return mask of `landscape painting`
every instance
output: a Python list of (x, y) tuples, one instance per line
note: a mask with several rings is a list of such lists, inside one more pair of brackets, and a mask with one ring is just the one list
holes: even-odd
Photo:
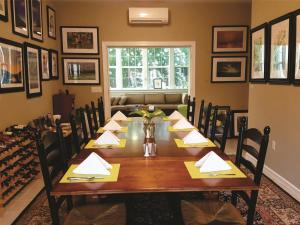
[(218, 62), (217, 65), (217, 77), (237, 77), (241, 76), (241, 62), (229, 61), (227, 62)]
[(43, 36), (42, 21), (42, 5), (41, 0), (30, 0), (30, 4), (31, 26), (31, 34), (32, 38), (36, 40), (41, 41), (43, 40)]
[(25, 0), (12, 0), (12, 6), (11, 4), (12, 10), (12, 17), (13, 23), (12, 21), (13, 31), (14, 33), (19, 35), (27, 37), (29, 36), (28, 21), (28, 16), (27, 11), (28, 13), (27, 6), (27, 1)]

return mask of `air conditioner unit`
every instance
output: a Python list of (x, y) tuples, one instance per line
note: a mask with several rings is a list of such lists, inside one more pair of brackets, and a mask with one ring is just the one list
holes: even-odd
[(168, 8), (129, 8), (129, 23), (132, 24), (167, 24), (168, 22)]

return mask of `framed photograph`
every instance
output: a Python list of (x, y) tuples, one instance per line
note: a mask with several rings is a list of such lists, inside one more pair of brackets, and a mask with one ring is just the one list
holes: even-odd
[(213, 38), (212, 45), (212, 53), (245, 53), (247, 52), (248, 34), (248, 26), (240, 25), (236, 26), (213, 26), (212, 29), (212, 34)]
[(240, 124), (242, 117), (246, 117), (246, 126), (247, 128), (248, 118), (248, 110), (233, 110), (231, 111), (232, 115), (232, 126), (231, 131), (232, 137), (238, 137), (240, 128)]
[(294, 32), (293, 37), (293, 42), (292, 46), (293, 52), (292, 54), (296, 57), (294, 57), (292, 62), (291, 63), (293, 77), (292, 78), (294, 84), (300, 84), (300, 9), (296, 11), (295, 10), (293, 17), (293, 28)]
[(156, 89), (162, 89), (162, 79), (160, 78), (156, 78), (154, 79), (153, 80), (153, 88)]
[(11, 0), (12, 21), (12, 32), (16, 34), (25, 37), (29, 37), (28, 15), (28, 11), (27, 0)]
[(270, 23), (270, 46), (269, 51), (270, 51), (269, 74), (269, 83), (290, 83), (290, 76), (291, 70), (290, 66), (291, 54), (291, 37), (292, 35), (291, 16), (292, 15), (288, 14), (273, 20)]
[(214, 56), (216, 57), (212, 57), (211, 83), (232, 82), (246, 82), (246, 73), (247, 57), (243, 56), (231, 56), (233, 57), (228, 56), (220, 57)]
[(41, 76), (41, 68), (40, 57), (39, 55), (40, 51), (39, 47), (28, 43), (24, 43), (25, 48), (24, 50), (25, 58), (24, 56), (25, 64), (26, 85), (26, 88), (27, 98), (37, 97), (42, 95)]
[(6, 39), (0, 38), (0, 50), (1, 54), (0, 67), (0, 93), (16, 92), (20, 91), (24, 91), (24, 82), (23, 59), (23, 45)]
[(250, 41), (251, 49), (251, 53), (250, 61), (251, 59), (250, 68), (250, 79), (249, 77), (250, 82), (256, 83), (261, 82), (266, 82), (267, 80), (267, 73), (268, 57), (267, 53), (268, 45), (268, 25), (269, 24), (265, 23), (261, 25), (252, 29), (251, 32), (251, 43)]
[(47, 23), (48, 33), (48, 37), (55, 39), (56, 39), (56, 13), (54, 9), (48, 6), (47, 7)]
[(0, 0), (0, 20), (7, 22), (8, 20), (8, 4), (7, 0)]
[(82, 85), (87, 84), (100, 84), (100, 62), (99, 58), (62, 58), (63, 70), (63, 83), (66, 84), (78, 84)]
[(29, 10), (30, 8), (30, 16), (31, 34), (31, 38), (38, 41), (43, 41), (43, 30), (42, 11), (42, 0), (29, 0), (30, 5)]
[(50, 50), (49, 58), (50, 60), (50, 76), (52, 80), (54, 80), (59, 79), (59, 75), (58, 60), (58, 52), (55, 50)]
[(50, 80), (50, 75), (49, 56), (50, 55), (48, 50), (43, 48), (40, 48), (40, 54), (41, 68), (42, 80), (45, 81)]
[(99, 54), (99, 46), (98, 31), (98, 27), (61, 27), (62, 54)]

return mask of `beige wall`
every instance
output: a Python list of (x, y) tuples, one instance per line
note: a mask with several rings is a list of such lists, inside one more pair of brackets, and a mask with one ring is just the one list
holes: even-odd
[[(57, 4), (57, 18), (60, 25), (99, 26), (100, 32), (100, 43), (103, 41), (196, 41), (196, 95), (198, 102), (203, 98), (216, 104), (223, 105), (230, 105), (234, 108), (238, 109), (247, 108), (248, 104), (248, 84), (243, 83), (235, 84), (210, 84), (210, 78), (211, 56), (211, 27), (214, 25), (223, 25), (250, 24), (251, 4), (249, 1), (241, 1), (237, 3), (220, 3), (220, 1), (207, 1), (182, 3), (173, 1), (161, 3), (157, 2), (153, 3), (145, 2), (132, 2), (120, 1), (114, 2), (80, 1), (59, 1)], [(170, 24), (166, 26), (130, 26), (128, 23), (128, 7), (144, 7), (142, 6), (163, 7), (169, 7), (171, 17)], [(63, 86), (69, 89), (71, 93), (75, 93), (77, 106), (87, 104), (91, 99), (95, 99), (103, 93), (91, 93), (91, 86)]]
[[(299, 147), (300, 103), (299, 99), (300, 93), (300, 87), (296, 87), (292, 85), (251, 84), (249, 88), (249, 123), (251, 127), (257, 127), (261, 129), (266, 125), (270, 125), (271, 129), (271, 134), (268, 152), (267, 154), (266, 165), (300, 189), (300, 178), (299, 174), (300, 168), (299, 160), (300, 156)], [(262, 24), (296, 9), (300, 8), (300, 1), (292, 0), (252, 0), (252, 27)], [(271, 147), (271, 142), (276, 140), (276, 148), (274, 152)]]
[[(30, 99), (26, 99), (26, 92), (8, 93), (0, 94), (0, 130), (2, 130), (6, 127), (16, 123), (24, 124), (36, 117), (47, 114), (48, 112), (52, 112), (52, 95), (57, 92), (59, 87), (62, 88), (61, 81), (48, 81), (46, 82), (42, 82), (42, 89), (43, 93), (42, 97), (38, 97)], [(20, 36), (16, 35), (12, 33), (11, 18), (10, 1), (8, 1), (9, 6), (8, 9), (9, 21), (7, 22), (0, 21), (0, 37), (8, 39), (21, 43), (28, 42), (47, 48), (57, 49), (57, 40), (49, 39), (47, 35), (47, 31), (46, 6), (47, 4), (55, 8), (55, 6), (47, 1), (43, 1), (43, 19), (44, 39), (43, 43), (31, 40), (30, 38), (24, 38)]]

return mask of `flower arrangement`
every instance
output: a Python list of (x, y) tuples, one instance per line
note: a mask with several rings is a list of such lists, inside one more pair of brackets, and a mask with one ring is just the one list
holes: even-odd
[(156, 117), (161, 117), (161, 118), (166, 116), (164, 112), (160, 109), (155, 109), (155, 111), (151, 112), (150, 113), (147, 109), (141, 108), (140, 109), (136, 109), (136, 110), (130, 113), (130, 115), (135, 114), (143, 117), (144, 121), (144, 123), (152, 123), (152, 119)]

